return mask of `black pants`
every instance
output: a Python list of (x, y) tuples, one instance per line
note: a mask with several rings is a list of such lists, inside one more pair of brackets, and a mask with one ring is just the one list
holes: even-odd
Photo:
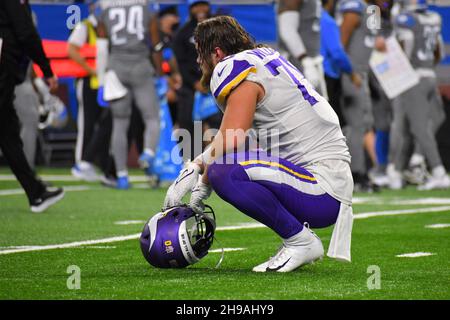
[(344, 127), (346, 123), (343, 115), (340, 102), (342, 93), (341, 80), (340, 78), (335, 78), (329, 77), (325, 74), (325, 78), (327, 89), (329, 100), (329, 102), (332, 107), (337, 114), (340, 122), (341, 127)]
[(23, 151), (23, 143), (20, 137), (20, 124), (13, 104), (14, 96), (14, 90), (16, 83), (16, 77), (6, 69), (4, 65), (0, 64), (0, 148), (11, 169), (25, 191), (29, 201), (31, 201), (41, 196), (45, 189), (44, 184), (37, 178), (35, 173), (30, 167)]
[[(202, 149), (203, 145), (202, 136), (198, 137), (194, 137), (194, 123), (192, 115), (195, 95), (195, 91), (193, 89), (186, 87), (182, 87), (177, 93), (178, 102), (177, 105), (177, 119), (173, 122), (178, 122), (179, 128), (187, 130), (190, 134), (190, 141), (191, 145), (190, 156), (189, 158), (187, 154), (182, 155), (184, 160), (192, 160), (196, 157), (203, 151)], [(219, 112), (203, 120), (204, 122), (208, 124), (209, 128), (219, 129), (222, 119), (223, 113)], [(197, 143), (197, 148), (195, 147), (195, 143)], [(202, 135), (202, 132), (199, 133)]]
[[(182, 154), (184, 160), (192, 160), (198, 155), (201, 150), (195, 150), (194, 124), (192, 116), (193, 110), (194, 99), (195, 91), (189, 87), (183, 86), (177, 93), (178, 98), (177, 121), (180, 129), (184, 129), (188, 131), (190, 135), (190, 142), (191, 148)], [(186, 154), (189, 152), (191, 154)]]
[(101, 108), (97, 102), (97, 90), (90, 88), (90, 78), (79, 79), (82, 92), (81, 93), (82, 104), (80, 104), (79, 112), (83, 112), (78, 122), (78, 130), (81, 130), (79, 137), (83, 140), (77, 143), (81, 143), (81, 160), (91, 163), (97, 163), (105, 175), (114, 175), (115, 173), (113, 160), (110, 154), (110, 142), (112, 130), (112, 117), (110, 108)]

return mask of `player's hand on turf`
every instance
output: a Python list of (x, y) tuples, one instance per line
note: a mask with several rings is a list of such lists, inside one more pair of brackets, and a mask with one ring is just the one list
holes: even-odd
[(179, 175), (169, 188), (166, 195), (163, 206), (164, 210), (170, 207), (176, 206), (182, 204), (182, 199), (186, 194), (192, 190), (197, 183), (201, 169), (199, 165), (191, 161), (183, 170), (181, 170)]
[(205, 184), (200, 177), (197, 184), (196, 185), (192, 191), (189, 206), (197, 213), (201, 213), (205, 210), (205, 206), (203, 202), (204, 200), (208, 199), (211, 194), (212, 190), (211, 186), (209, 184)]

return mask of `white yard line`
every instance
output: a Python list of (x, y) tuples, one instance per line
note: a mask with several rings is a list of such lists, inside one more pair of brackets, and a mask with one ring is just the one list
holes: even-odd
[[(238, 251), (246, 250), (246, 248), (223, 248), (224, 253), (225, 252), (229, 252)], [(210, 253), (222, 253), (222, 249), (216, 249), (212, 250), (207, 251)]]
[(0, 255), (23, 252), (38, 251), (46, 250), (59, 249), (71, 248), (89, 245), (94, 245), (99, 244), (116, 242), (136, 239), (140, 237), (140, 233), (135, 234), (124, 236), (120, 236), (112, 237), (101, 239), (80, 241), (68, 243), (51, 245), (33, 246), (23, 246), (17, 249), (9, 249), (0, 251)]
[(266, 226), (260, 223), (243, 223), (245, 224), (241, 224), (234, 226), (229, 226), (217, 227), (216, 230), (219, 231), (239, 230), (246, 229), (265, 228)]
[(355, 204), (359, 204), (388, 205), (443, 205), (450, 204), (450, 198), (430, 197), (414, 199), (410, 198), (404, 198), (396, 197), (392, 198), (372, 197), (353, 197), (352, 201), (354, 205)]
[(114, 222), (114, 224), (119, 225), (132, 225), (139, 224), (143, 224), (147, 221), (141, 220), (126, 220), (122, 221), (118, 221)]
[(450, 206), (442, 206), (438, 207), (418, 208), (414, 209), (392, 210), (373, 212), (369, 212), (356, 214), (354, 215), (354, 219), (364, 219), (374, 217), (383, 216), (404, 215), (422, 213), (430, 213), (446, 211), (450, 211)]
[(426, 225), (425, 228), (438, 229), (444, 228), (448, 228), (450, 227), (450, 223), (443, 223), (441, 224), (436, 224)]
[[(65, 191), (69, 192), (78, 191), (85, 191), (94, 189), (93, 187), (85, 185), (80, 185), (76, 186), (63, 186), (64, 190)], [(24, 193), (23, 189), (11, 189), (7, 190), (0, 190), (0, 196), (19, 195)]]
[[(81, 241), (61, 244), (36, 246), (22, 246), (4, 250), (0, 250), (0, 255), (3, 255), (22, 252), (38, 251), (56, 249), (61, 249), (78, 247), (82, 246), (116, 242), (137, 239), (140, 237), (140, 233), (136, 234), (112, 237), (102, 239)], [(436, 207), (400, 210), (394, 210), (374, 212), (370, 212), (355, 214), (354, 219), (364, 219), (381, 216), (406, 215), (420, 213), (441, 212), (446, 211), (450, 211), (450, 206), (443, 206), (441, 207)], [(234, 226), (228, 226), (218, 227), (216, 231), (240, 230), (244, 229), (265, 228), (265, 226), (259, 223), (247, 223)]]
[(404, 254), (396, 255), (396, 257), (405, 258), (413, 258), (429, 256), (435, 255), (435, 253), (425, 252), (416, 252), (414, 253), (408, 253)]
[[(80, 179), (76, 178), (71, 175), (38, 175), (45, 181), (54, 181), (58, 182), (77, 181), (83, 181)], [(17, 180), (15, 176), (14, 175), (0, 174), (0, 181), (15, 181)], [(146, 182), (147, 180), (148, 179), (144, 176), (130, 176), (130, 182)]]

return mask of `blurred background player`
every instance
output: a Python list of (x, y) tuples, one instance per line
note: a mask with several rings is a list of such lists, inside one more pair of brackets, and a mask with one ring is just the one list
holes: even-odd
[[(211, 16), (211, 10), (209, 1), (199, 0), (188, 0), (189, 12), (189, 19), (181, 28), (178, 32), (173, 42), (173, 49), (175, 54), (182, 80), (182, 87), (177, 91), (178, 99), (177, 120), (175, 120), (179, 128), (187, 131), (190, 135), (190, 141), (185, 141), (181, 142), (183, 147), (183, 157), (184, 161), (191, 160), (201, 152), (202, 146), (195, 138), (194, 133), (193, 109), (195, 92), (200, 92), (208, 95), (208, 88), (202, 87), (200, 83), (201, 73), (197, 63), (197, 54), (193, 37), (194, 31), (197, 25)], [(211, 128), (218, 128), (220, 124), (221, 116), (219, 112), (205, 120)], [(183, 139), (189, 138), (183, 135)], [(196, 143), (198, 143), (198, 147), (196, 149)]]
[[(151, 52), (150, 47), (156, 48), (160, 42), (157, 17), (153, 13), (152, 1), (122, 0), (124, 1), (100, 1), (101, 11), (98, 19), (97, 60), (97, 67), (100, 85), (99, 94), (99, 100), (103, 99), (105, 92), (101, 86), (108, 86), (121, 87), (125, 93), (122, 97), (109, 101), (113, 117), (113, 130), (111, 143), (116, 167), (118, 189), (126, 189), (130, 188), (127, 167), (128, 148), (127, 133), (129, 127), (133, 101), (140, 112), (145, 126), (144, 135), (144, 149), (139, 158), (139, 164), (148, 174), (150, 173), (159, 139), (159, 103), (154, 84), (155, 70), (150, 61)], [(157, 73), (160, 76), (162, 60), (160, 51), (152, 54)], [(111, 77), (107, 78), (106, 68)]]
[(369, 61), (372, 51), (375, 46), (376, 39), (381, 42), (378, 46), (381, 50), (382, 44), (382, 40), (376, 37), (378, 31), (377, 26), (373, 27), (368, 24), (369, 14), (367, 10), (367, 3), (362, 0), (341, 0), (338, 5), (338, 10), (341, 17), (341, 41), (349, 56), (353, 67), (354, 72), (358, 74), (361, 79), (361, 87), (356, 87), (352, 81), (350, 76), (345, 73), (342, 77), (342, 88), (343, 92), (341, 104), (346, 123), (344, 130), (352, 157), (351, 167), (355, 183), (355, 190), (369, 192), (373, 192), (374, 188), (370, 182), (368, 176), (367, 162), (365, 151), (374, 165), (376, 161), (374, 144), (375, 140), (373, 129), (373, 123), (374, 123), (368, 83)]
[(394, 120), (391, 134), (397, 141), (391, 143), (392, 164), (389, 168), (388, 172), (391, 188), (396, 189), (402, 188), (403, 184), (402, 172), (406, 167), (413, 151), (416, 143), (431, 169), (431, 175), (423, 185), (418, 188), (422, 190), (450, 188), (450, 180), (442, 163), (435, 137), (436, 130), (445, 117), (442, 109), (442, 105), (437, 88), (435, 65), (441, 60), (443, 47), (441, 33), (441, 18), (439, 14), (429, 11), (427, 2), (423, 0), (407, 0), (405, 4), (404, 11), (395, 18), (395, 25), (398, 38), (413, 67), (420, 77), (419, 83), (398, 97), (399, 102), (394, 105)]
[(160, 30), (160, 36), (161, 40), (163, 61), (162, 70), (167, 81), (166, 92), (167, 101), (169, 106), (171, 117), (175, 127), (177, 126), (175, 122), (178, 121), (177, 113), (178, 103), (177, 91), (181, 89), (182, 81), (178, 66), (173, 49), (173, 41), (180, 24), (180, 20), (176, 6), (169, 6), (159, 11), (158, 15)]
[(337, 25), (333, 17), (336, 3), (335, 0), (322, 0), (323, 7), (321, 17), (320, 52), (323, 57), (324, 72), (328, 96), (328, 100), (338, 116), (341, 127), (345, 127), (345, 120), (342, 113), (340, 100), (342, 92), (341, 81), (341, 74), (344, 73), (351, 75), (351, 79), (357, 88), (361, 85), (361, 80), (358, 74), (354, 72), (350, 61), (341, 43), (339, 27)]
[(323, 59), (320, 54), (320, 27), (321, 5), (320, 0), (280, 0), (278, 8), (278, 17), (279, 47), (282, 54), (287, 55), (289, 61), (295, 65), (304, 75), (313, 86), (325, 97), (327, 97), (327, 93), (323, 69)]
[[(392, 101), (388, 98), (371, 69), (369, 75), (369, 82), (375, 133), (375, 142), (376, 162), (374, 167), (369, 170), (369, 176), (371, 181), (377, 186), (384, 187), (388, 185), (389, 181), (386, 172), (388, 162), (389, 150), (389, 134), (392, 121)], [(379, 34), (385, 38), (392, 37), (394, 33), (391, 12), (394, 1), (392, 0), (375, 0), (375, 4), (380, 8), (381, 16), (381, 24)]]
[(0, 37), (1, 41), (0, 56), (0, 148), (14, 174), (25, 191), (32, 212), (42, 212), (63, 198), (64, 192), (62, 188), (49, 188), (39, 179), (29, 165), (23, 150), (23, 143), (20, 137), (20, 126), (16, 111), (13, 106), (15, 86), (23, 82), (31, 60), (38, 64), (51, 90), (55, 92), (58, 86), (58, 81), (43, 50), (41, 40), (33, 24), (30, 7), (27, 0), (0, 1)]
[[(39, 103), (40, 103), (38, 94), (33, 82), (34, 78), (34, 72), (31, 63), (30, 63), (26, 72), (24, 81), (15, 87), (15, 95), (14, 104), (20, 123), (20, 135), (23, 142), (23, 149), (28, 162), (31, 168), (34, 169), (35, 163), (35, 159), (40, 118), (39, 113)], [(37, 20), (36, 16), (32, 11), (32, 17), (35, 28), (37, 25)]]
[[(89, 16), (85, 19), (76, 25), (68, 40), (68, 56), (83, 68), (86, 72), (87, 76), (77, 79), (76, 86), (78, 104), (77, 125), (77, 140), (75, 152), (75, 165), (70, 172), (76, 177), (88, 181), (97, 181), (101, 179), (102, 183), (109, 186), (115, 186), (115, 172), (112, 158), (110, 155), (110, 143), (112, 128), (112, 118), (110, 109), (100, 107), (97, 101), (98, 85), (98, 79), (96, 74), (96, 70), (87, 63), (81, 52), (82, 47), (86, 44), (91, 46), (95, 46), (97, 37), (96, 33), (97, 21), (94, 13), (96, 8), (96, 0), (88, 0)], [(99, 177), (96, 172), (93, 162), (98, 158), (103, 175)]]
[(25, 80), (20, 84), (15, 87), (15, 95), (14, 104), (20, 123), (21, 128), (20, 131), (20, 135), (23, 142), (23, 149), (28, 162), (31, 168), (34, 169), (38, 135), (40, 115), (39, 114), (39, 97), (33, 84), (33, 72), (31, 63), (26, 72)]

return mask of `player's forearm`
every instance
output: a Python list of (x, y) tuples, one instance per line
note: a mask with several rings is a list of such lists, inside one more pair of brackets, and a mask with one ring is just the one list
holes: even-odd
[(343, 21), (340, 28), (341, 40), (342, 46), (346, 49), (347, 49), (351, 39), (353, 32), (358, 28), (361, 21), (360, 16), (354, 13), (345, 13), (344, 16)]
[(108, 40), (105, 38), (99, 38), (97, 39), (97, 43), (96, 50), (97, 48), (96, 59), (96, 69), (99, 82), (99, 85), (102, 86), (104, 85), (104, 80), (106, 69), (107, 66), (109, 53), (108, 52), (108, 45), (109, 47)]
[(279, 20), (280, 36), (285, 44), (289, 52), (293, 57), (298, 58), (304, 56), (306, 53), (306, 49), (302, 39), (300, 35), (297, 30), (300, 24), (300, 16), (298, 12), (289, 10), (291, 11), (285, 11), (280, 14), (278, 18)]
[(155, 66), (156, 72), (158, 77), (163, 75), (162, 66), (163, 61), (162, 54), (161, 52), (153, 52), (152, 55), (153, 63)]
[(80, 54), (79, 49), (78, 47), (74, 45), (69, 43), (68, 48), (68, 55), (70, 59), (71, 59), (81, 66), (89, 75), (93, 75), (96, 73), (94, 69), (90, 66), (89, 65), (84, 57)]

